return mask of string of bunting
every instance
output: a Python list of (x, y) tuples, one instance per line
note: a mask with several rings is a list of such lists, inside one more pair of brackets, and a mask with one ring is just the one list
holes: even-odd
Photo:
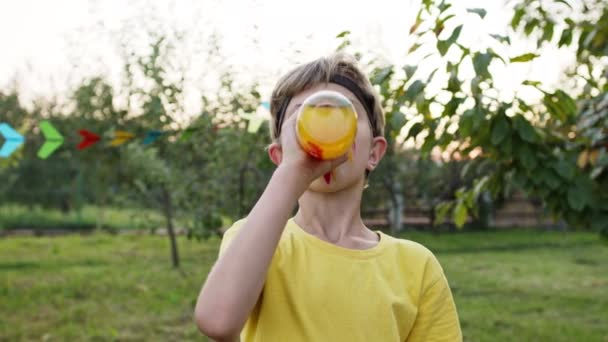
[[(44, 138), (44, 144), (38, 149), (37, 156), (41, 159), (47, 159), (65, 143), (65, 137), (47, 120), (43, 120), (38, 124)], [(0, 122), (0, 135), (4, 140), (4, 144), (1, 145), (0, 152), (0, 158), (8, 158), (25, 143), (25, 137), (14, 129), (10, 124), (4, 122)], [(242, 113), (239, 115), (248, 121), (248, 133), (256, 133), (259, 129), (264, 121), (268, 120), (269, 116), (269, 106), (268, 102), (263, 102), (254, 113)], [(81, 139), (76, 148), (79, 150), (87, 149), (102, 140), (102, 137), (96, 133), (85, 129), (80, 129), (78, 133)], [(137, 138), (136, 134), (121, 130), (115, 130), (108, 146), (117, 147)], [(170, 132), (158, 130), (150, 130), (145, 133), (142, 144), (146, 146), (152, 144), (161, 137)], [(193, 127), (189, 127), (183, 130), (179, 140), (184, 141), (188, 140), (199, 128)]]

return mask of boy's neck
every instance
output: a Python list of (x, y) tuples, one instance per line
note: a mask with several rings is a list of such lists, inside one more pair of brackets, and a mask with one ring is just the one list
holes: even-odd
[(340, 191), (328, 193), (316, 192), (308, 190), (299, 198), (299, 208), (294, 220), (307, 232), (317, 236), (322, 239), (335, 244), (341, 244), (340, 242), (354, 238), (359, 239), (368, 239), (377, 240), (377, 235), (365, 226), (361, 218), (360, 209), (362, 196), (363, 184), (357, 184)]

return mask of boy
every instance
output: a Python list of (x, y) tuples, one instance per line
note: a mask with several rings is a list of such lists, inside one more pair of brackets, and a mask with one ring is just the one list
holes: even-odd
[[(364, 225), (360, 215), (360, 205), (368, 174), (376, 168), (387, 148), (384, 132), (384, 115), (374, 89), (353, 58), (343, 54), (336, 54), (298, 67), (281, 78), (272, 94), (271, 105), (271, 133), (273, 141), (268, 150), (270, 158), (277, 166), (263, 194), (247, 217), (237, 222), (224, 234), (218, 258), (199, 295), (195, 311), (196, 324), (203, 333), (217, 341), (293, 341), (462, 341), (458, 317), (450, 289), (441, 267), (431, 252), (419, 244), (371, 230)], [(306, 154), (297, 143), (295, 127), (298, 108), (307, 97), (320, 90), (331, 90), (340, 92), (352, 101), (358, 114), (357, 132), (351, 160), (347, 161), (346, 155), (331, 161), (317, 160)], [(334, 175), (328, 184), (322, 176), (332, 170)], [(297, 203), (299, 207), (295, 217), (289, 218)]]

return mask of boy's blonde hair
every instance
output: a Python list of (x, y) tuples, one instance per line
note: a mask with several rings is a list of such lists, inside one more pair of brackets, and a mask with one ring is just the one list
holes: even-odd
[(291, 98), (301, 92), (321, 83), (337, 83), (343, 86), (345, 82), (351, 86), (346, 88), (359, 87), (360, 94), (355, 93), (368, 113), (365, 113), (369, 119), (374, 137), (384, 135), (385, 116), (377, 94), (370, 81), (360, 68), (357, 61), (353, 56), (342, 53), (336, 53), (326, 57), (322, 57), (308, 63), (298, 66), (279, 79), (272, 93), (270, 105), (271, 116), (270, 125), (270, 133), (273, 141), (279, 138), (286, 109)]

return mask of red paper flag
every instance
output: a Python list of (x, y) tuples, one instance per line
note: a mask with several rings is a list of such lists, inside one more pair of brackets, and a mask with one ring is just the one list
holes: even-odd
[(83, 138), (83, 139), (77, 147), (77, 148), (81, 150), (87, 148), (96, 143), (100, 140), (100, 136), (96, 135), (96, 134), (86, 130), (80, 130), (79, 133)]

